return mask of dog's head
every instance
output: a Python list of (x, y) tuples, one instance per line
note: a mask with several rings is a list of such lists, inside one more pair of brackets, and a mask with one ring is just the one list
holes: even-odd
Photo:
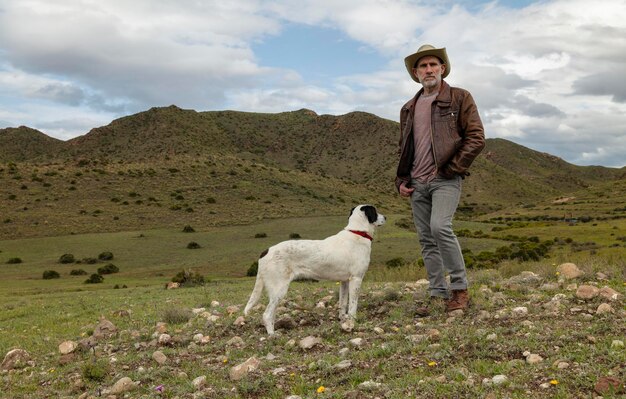
[(383, 225), (386, 220), (385, 216), (377, 212), (376, 208), (371, 205), (359, 205), (351, 209), (348, 226), (354, 229), (368, 231), (373, 231), (374, 227)]

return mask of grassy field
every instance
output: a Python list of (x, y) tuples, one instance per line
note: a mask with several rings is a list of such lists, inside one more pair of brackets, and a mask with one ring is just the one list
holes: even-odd
[[(567, 244), (552, 246), (548, 257), (534, 262), (505, 261), (492, 268), (469, 270), (475, 304), (467, 315), (453, 321), (442, 313), (421, 321), (413, 318), (414, 304), (426, 295), (424, 289), (407, 283), (426, 277), (423, 268), (418, 266), (418, 243), (414, 232), (407, 228), (407, 215), (390, 215), (374, 240), (372, 263), (363, 288), (357, 328), (351, 333), (342, 332), (336, 319), (336, 283), (293, 283), (280, 314), (296, 321), (276, 338), (266, 340), (257, 309), (241, 327), (233, 325), (252, 289), (253, 279), (242, 276), (263, 249), (296, 233), (304, 239), (321, 239), (345, 227), (346, 216), (264, 220), (250, 225), (208, 228), (185, 234), (182, 228), (36, 238), (0, 241), (0, 355), (14, 348), (25, 348), (36, 362), (33, 367), (0, 374), (0, 398), (78, 397), (83, 391), (95, 396), (124, 376), (140, 382), (129, 397), (255, 397), (282, 398), (294, 393), (306, 398), (425, 397), (591, 397), (596, 379), (608, 375), (624, 379), (625, 351), (611, 344), (626, 337), (624, 301), (610, 302), (615, 312), (602, 316), (594, 314), (602, 300), (579, 301), (567, 283), (557, 283), (556, 265), (574, 261), (587, 273), (578, 283), (588, 282), (626, 293), (626, 265), (623, 239), (626, 223), (623, 219), (579, 224), (528, 222), (509, 225), (480, 222), (455, 222), (455, 229), (470, 232), (460, 238), (463, 247), (476, 254), (512, 244), (508, 236), (570, 239)], [(119, 333), (90, 351), (75, 353), (69, 362), (62, 360), (57, 348), (62, 341), (89, 337), (101, 315), (114, 323)], [(167, 291), (163, 285), (182, 269), (191, 269), (211, 279), (205, 286)], [(505, 280), (525, 270), (535, 271), (547, 283), (556, 284), (550, 290), (510, 289)], [(241, 381), (231, 381), (227, 375), (231, 367), (254, 355), (262, 360), (260, 370)], [(105, 275), (103, 284), (83, 284), (87, 276), (69, 276), (71, 270), (81, 268), (90, 274), (109, 262), (119, 266), (120, 273)], [(175, 342), (160, 348), (154, 339), (156, 322), (166, 322)], [(322, 345), (309, 351), (300, 349), (296, 342), (308, 335), (322, 338)], [(525, 365), (523, 351), (538, 353), (546, 360), (539, 365)], [(205, 308), (220, 319), (214, 323), (189, 312), (195, 308)], [(565, 296), (558, 312), (548, 312), (545, 307), (557, 293)], [(112, 260), (88, 264), (83, 259), (96, 257), (107, 250), (115, 254)], [(169, 361), (161, 367), (150, 358), (154, 350), (163, 350)], [(498, 386), (482, 382), (498, 374), (507, 375), (507, 383)], [(212, 337), (209, 345), (193, 345), (193, 335), (199, 333)], [(90, 378), (91, 364), (105, 367), (103, 379)], [(190, 381), (201, 375), (207, 376), (207, 386), (196, 390)], [(80, 263), (59, 264), (59, 256), (71, 252)], [(513, 315), (512, 308), (526, 306), (530, 313), (521, 319)], [(43, 270), (59, 271), (60, 279), (42, 280)], [(382, 384), (371, 391), (358, 386), (367, 380)], [(388, 269), (385, 262), (400, 257), (404, 265)], [(343, 359), (352, 363), (344, 372), (335, 367)], [(362, 337), (366, 344), (356, 348), (348, 341)], [(243, 347), (228, 343), (235, 335), (243, 339)], [(22, 264), (6, 264), (11, 258), (21, 258)], [(198, 242), (200, 249), (187, 249), (189, 242)], [(607, 280), (597, 280), (596, 272), (607, 274)], [(569, 368), (558, 369), (557, 362), (569, 363)], [(166, 387), (162, 393), (154, 393), (158, 385)], [(238, 306), (231, 315), (228, 306)], [(315, 305), (326, 300), (324, 309)]]

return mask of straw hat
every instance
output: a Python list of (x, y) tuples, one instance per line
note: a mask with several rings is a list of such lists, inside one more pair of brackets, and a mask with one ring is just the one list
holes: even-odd
[(447, 55), (446, 48), (436, 48), (433, 46), (428, 44), (424, 44), (418, 49), (416, 53), (410, 55), (405, 58), (405, 65), (409, 74), (413, 80), (419, 83), (419, 81), (415, 75), (414, 75), (412, 70), (419, 59), (425, 56), (433, 56), (437, 57), (446, 65), (445, 70), (442, 76), (443, 78), (447, 77), (451, 70), (451, 66)]

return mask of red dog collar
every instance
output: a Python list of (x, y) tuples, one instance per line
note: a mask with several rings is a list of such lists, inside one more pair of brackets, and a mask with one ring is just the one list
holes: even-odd
[(355, 234), (368, 239), (371, 241), (373, 241), (373, 239), (368, 233), (363, 231), (349, 230), (351, 232)]

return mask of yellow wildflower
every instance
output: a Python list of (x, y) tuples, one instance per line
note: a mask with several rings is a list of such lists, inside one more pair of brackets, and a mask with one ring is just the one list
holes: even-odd
[(438, 364), (434, 361), (432, 361), (428, 363), (429, 368), (430, 367), (433, 367), (437, 365)]
[(551, 385), (555, 385), (559, 384), (559, 381), (555, 379), (551, 380), (550, 383)]
[(325, 391), (325, 387), (324, 386), (320, 386), (317, 390), (317, 393), (323, 393)]

